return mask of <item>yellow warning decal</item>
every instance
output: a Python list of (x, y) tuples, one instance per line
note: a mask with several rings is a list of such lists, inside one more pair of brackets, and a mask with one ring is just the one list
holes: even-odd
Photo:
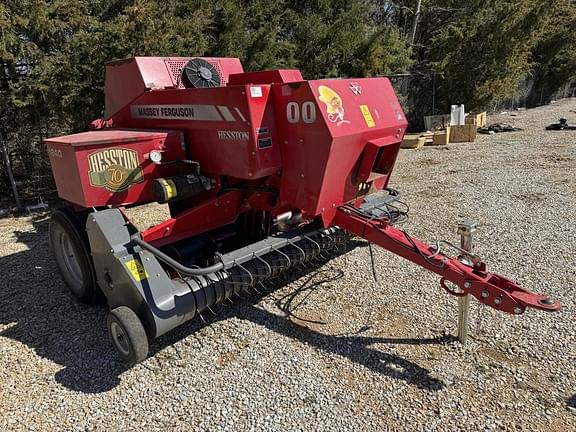
[(375, 123), (370, 111), (367, 105), (360, 105), (360, 109), (364, 117), (366, 123), (369, 128), (371, 128), (375, 127)]
[(164, 186), (166, 193), (167, 199), (171, 199), (175, 197), (176, 197), (177, 194), (175, 185), (173, 181), (165, 179), (161, 179), (162, 182)]
[(148, 278), (148, 274), (147, 273), (142, 266), (142, 264), (134, 259), (127, 261), (125, 264), (128, 270), (132, 275), (134, 279), (138, 282), (140, 282), (140, 281)]

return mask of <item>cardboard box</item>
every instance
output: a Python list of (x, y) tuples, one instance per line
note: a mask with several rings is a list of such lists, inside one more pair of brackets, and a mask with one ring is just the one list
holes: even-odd
[(449, 144), (450, 140), (450, 133), (451, 127), (447, 127), (446, 130), (442, 131), (438, 131), (434, 133), (432, 141), (432, 145), (445, 145)]
[(465, 124), (467, 125), (451, 126), (450, 129), (449, 138), (451, 143), (474, 142), (476, 137), (477, 130), (477, 126), (473, 124)]
[(410, 135), (405, 135), (401, 145), (401, 148), (417, 149), (423, 147), (425, 144), (425, 138), (419, 134), (412, 134)]
[(477, 126), (477, 128), (484, 127), (487, 125), (487, 115), (486, 111), (481, 113), (471, 113), (466, 117), (465, 122), (467, 124), (472, 124)]

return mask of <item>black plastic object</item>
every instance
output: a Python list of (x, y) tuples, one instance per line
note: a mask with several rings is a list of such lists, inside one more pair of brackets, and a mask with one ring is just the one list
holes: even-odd
[(478, 133), (485, 134), (490, 134), (508, 132), (513, 132), (522, 131), (523, 129), (511, 126), (512, 125), (501, 123), (495, 123), (485, 127), (478, 129)]
[(221, 87), (221, 77), (213, 65), (202, 59), (198, 58), (194, 58), (187, 63), (182, 70), (182, 83), (187, 88), (200, 88)]
[(199, 194), (209, 188), (210, 184), (210, 180), (205, 177), (190, 174), (186, 175), (174, 176), (172, 177), (155, 179), (153, 183), (153, 192), (156, 199), (159, 203), (165, 203), (169, 201), (175, 201), (191, 197)]
[(558, 123), (552, 124), (546, 127), (546, 130), (576, 130), (576, 124), (569, 124), (567, 119), (565, 118), (561, 118)]

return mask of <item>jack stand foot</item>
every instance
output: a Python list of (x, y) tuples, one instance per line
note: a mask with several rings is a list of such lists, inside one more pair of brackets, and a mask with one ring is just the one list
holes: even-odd
[(466, 296), (458, 298), (458, 313), (459, 311), (458, 320), (458, 340), (463, 344), (467, 343), (468, 333), (468, 324), (470, 301), (470, 295), (466, 295)]

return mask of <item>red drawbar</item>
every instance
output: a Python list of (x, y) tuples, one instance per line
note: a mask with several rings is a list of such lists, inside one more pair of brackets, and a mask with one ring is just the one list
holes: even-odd
[(389, 225), (384, 221), (366, 219), (343, 208), (338, 208), (334, 223), (342, 228), (425, 268), (442, 276), (441, 284), (449, 293), (454, 294), (447, 286), (445, 280), (454, 283), (464, 292), (477, 298), (480, 302), (500, 311), (518, 315), (523, 313), (527, 307), (548, 311), (558, 311), (561, 307), (560, 303), (546, 296), (533, 293), (519, 286), (514, 282), (501, 276), (486, 272), (484, 263), (478, 263), (475, 268), (465, 264), (457, 259), (449, 257), (442, 253), (438, 253), (430, 246)]

